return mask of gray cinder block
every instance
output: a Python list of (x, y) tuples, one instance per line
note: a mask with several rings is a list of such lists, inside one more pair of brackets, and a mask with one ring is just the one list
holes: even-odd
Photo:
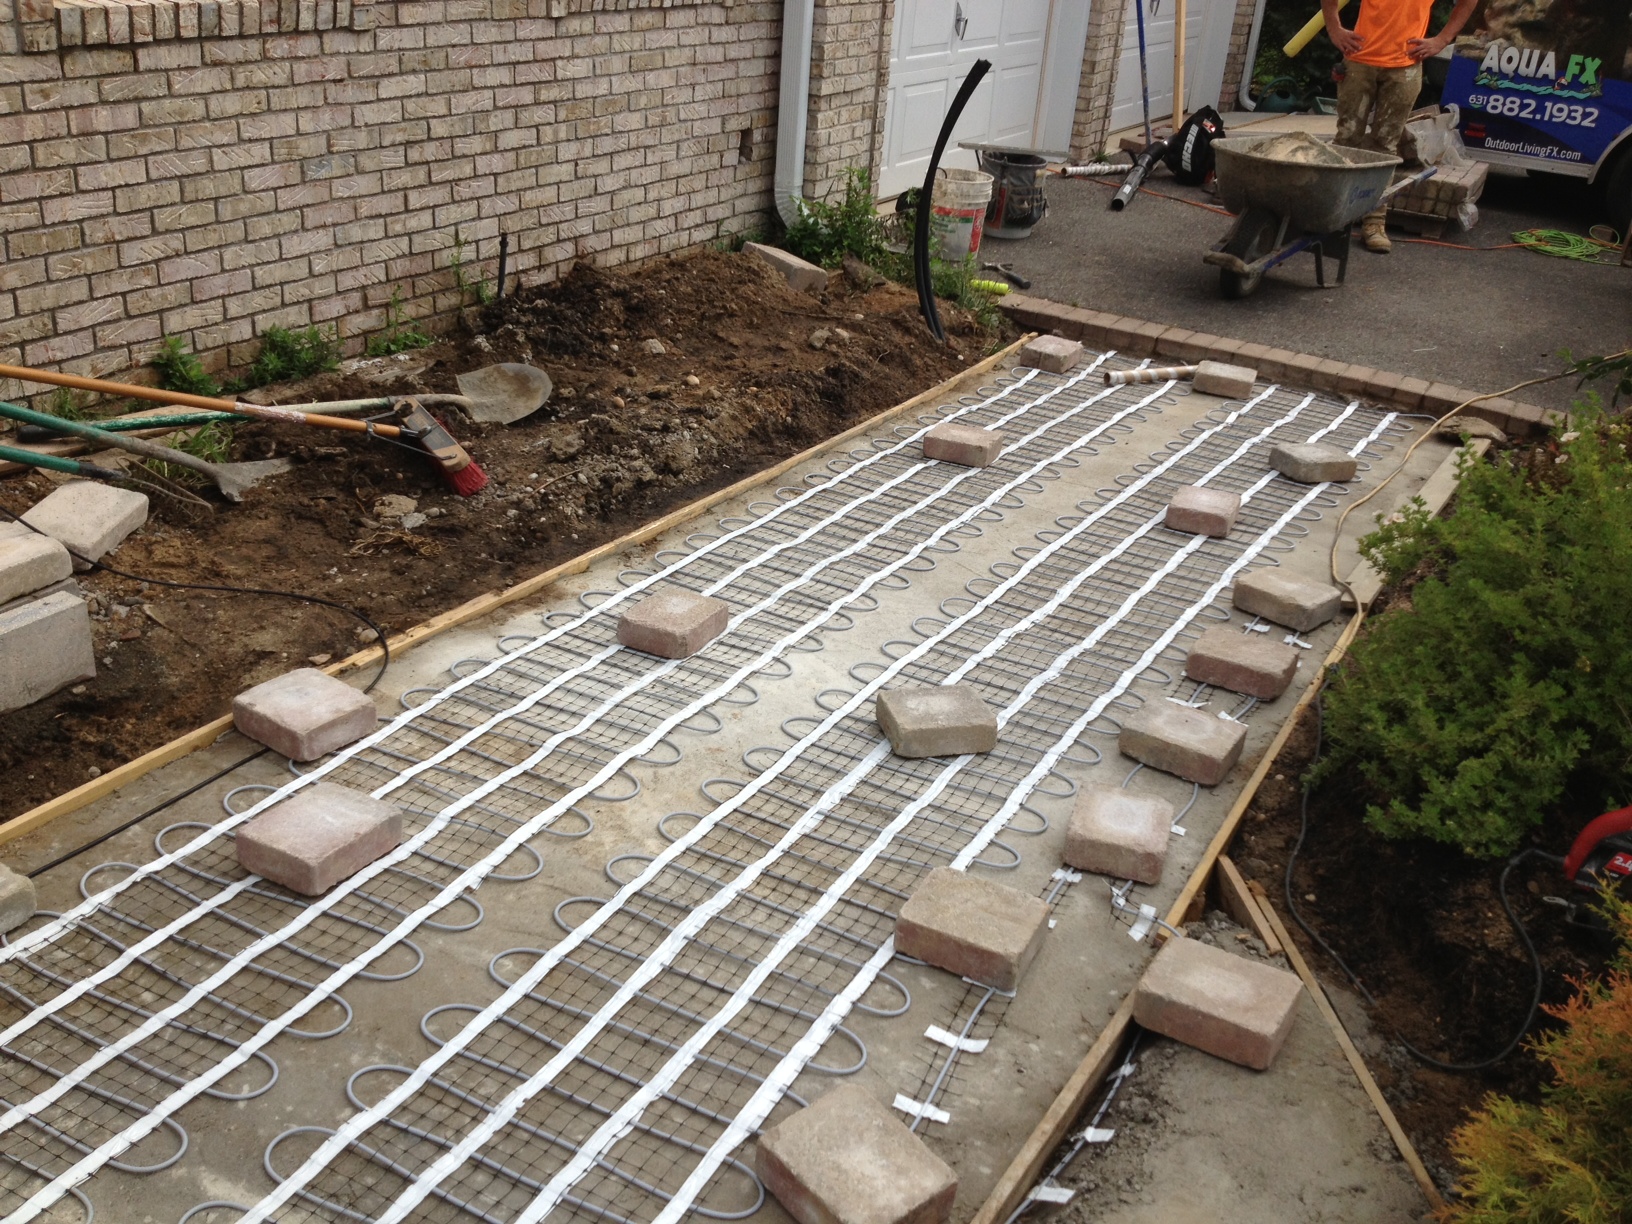
[(1247, 730), (1244, 724), (1164, 700), (1152, 700), (1127, 721), (1119, 738), (1119, 751), (1133, 759), (1191, 781), (1210, 786), (1222, 781), (1240, 757)]
[(0, 712), (24, 707), (66, 686), (96, 676), (91, 625), (85, 600), (68, 592), (55, 592), (11, 606), (0, 614)]
[(1229, 399), (1245, 399), (1251, 396), (1257, 374), (1255, 369), (1205, 359), (1198, 366), (1192, 382), (1196, 391)]
[(782, 275), (790, 288), (798, 292), (821, 292), (828, 286), (828, 273), (823, 269), (779, 248), (763, 244), (750, 242), (743, 245), (743, 252), (762, 260)]
[(1341, 589), (1326, 583), (1302, 579), (1272, 568), (1238, 575), (1233, 584), (1232, 602), (1237, 609), (1301, 632), (1312, 630), (1330, 621), (1340, 611), (1342, 596)]
[(1165, 514), (1164, 525), (1172, 530), (1216, 537), (1226, 537), (1233, 528), (1241, 506), (1240, 497), (1236, 494), (1199, 486), (1184, 486), (1175, 491)]
[(31, 879), (0, 864), (0, 933), (9, 932), (21, 925), (35, 914), (37, 907), (36, 889)]
[(996, 715), (970, 685), (925, 685), (892, 689), (879, 694), (875, 704), (876, 719), (897, 755), (910, 758), (945, 756), (990, 752), (996, 746), (998, 729)]
[(146, 495), (135, 491), (89, 481), (73, 481), (59, 487), (25, 513), (22, 518), (25, 523), (59, 541), (73, 554), (76, 568), (84, 569), (110, 552), (147, 520), (149, 503)]
[(1019, 365), (1038, 369), (1051, 374), (1065, 374), (1081, 361), (1084, 351), (1083, 346), (1079, 342), (1056, 336), (1048, 335), (1035, 338), (1022, 347), (1017, 360)]
[(24, 534), (0, 538), (0, 606), (71, 577), (73, 570), (71, 558), (61, 542), (49, 536), (28, 532)]
[(995, 431), (954, 423), (944, 423), (931, 429), (923, 438), (923, 453), (926, 458), (950, 462), (970, 467), (986, 467), (1001, 455), (1003, 436)]
[(1337, 448), (1317, 443), (1279, 443), (1271, 449), (1270, 466), (1290, 480), (1306, 484), (1346, 481), (1352, 479), (1357, 472), (1358, 462), (1356, 458)]

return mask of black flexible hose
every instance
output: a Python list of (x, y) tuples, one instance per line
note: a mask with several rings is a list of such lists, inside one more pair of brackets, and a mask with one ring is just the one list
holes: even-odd
[(922, 314), (936, 340), (945, 344), (946, 336), (935, 302), (928, 247), (933, 190), (940, 160), (952, 132), (974, 90), (991, 67), (990, 61), (979, 59), (972, 66), (944, 118), (919, 197), (915, 216), (913, 248), (915, 282)]
[[(1395, 1038), (1406, 1051), (1419, 1061), (1438, 1070), (1461, 1073), (1484, 1070), (1506, 1059), (1520, 1044), (1534, 1022), (1539, 1009), (1544, 985), (1544, 972), (1540, 957), (1526, 929), (1512, 908), (1507, 891), (1509, 877), (1516, 867), (1531, 857), (1561, 866), (1563, 857), (1528, 848), (1514, 856), (1504, 867), (1498, 879), (1498, 894), (1503, 910), (1521, 942), (1533, 968), (1534, 988), (1524, 1021), (1510, 1041), (1494, 1056), (1474, 1063), (1452, 1063), (1433, 1057), (1399, 1037)], [(1299, 833), (1288, 856), (1283, 884), (1286, 905), (1293, 918), (1305, 933), (1347, 976), (1369, 1005), (1376, 1006), (1376, 999), (1339, 954), (1303, 918), (1297, 906), (1293, 884), (1295, 864), (1307, 837), (1311, 784), (1306, 780), (1302, 790)], [(1323, 742), (1323, 694), (1317, 694), (1314, 706), (1316, 717), (1316, 744), (1310, 769), (1319, 761)]]

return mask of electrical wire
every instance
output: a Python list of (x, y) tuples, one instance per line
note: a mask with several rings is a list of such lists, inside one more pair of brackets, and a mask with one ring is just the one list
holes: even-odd
[[(1525, 927), (1512, 908), (1507, 890), (1511, 872), (1530, 857), (1562, 866), (1563, 858), (1531, 848), (1521, 852), (1508, 861), (1498, 879), (1498, 895), (1502, 908), (1529, 958), (1535, 976), (1532, 997), (1523, 1022), (1511, 1039), (1493, 1056), (1473, 1063), (1455, 1063), (1435, 1058), (1400, 1037), (1395, 1038), (1406, 1051), (1419, 1061), (1438, 1070), (1461, 1073), (1484, 1070), (1503, 1061), (1518, 1047), (1534, 1022), (1539, 1009), (1544, 986), (1544, 969), (1539, 955)], [(1298, 909), (1293, 886), (1294, 870), (1308, 833), (1311, 784), (1306, 780), (1302, 789), (1299, 831), (1288, 856), (1283, 883), (1285, 902), (1292, 917), (1313, 942), (1344, 972), (1369, 1005), (1376, 1007), (1377, 1000), (1343, 958), (1305, 920)], [(1315, 749), (1310, 770), (1318, 763), (1322, 751), (1324, 722), (1322, 693), (1315, 698), (1316, 734)]]
[(1600, 256), (1606, 253), (1616, 255), (1620, 246), (1619, 237), (1613, 230), (1609, 231), (1614, 241), (1608, 241), (1556, 229), (1537, 228), (1515, 232), (1512, 236), (1515, 244), (1546, 255), (1585, 262), (1602, 263)]

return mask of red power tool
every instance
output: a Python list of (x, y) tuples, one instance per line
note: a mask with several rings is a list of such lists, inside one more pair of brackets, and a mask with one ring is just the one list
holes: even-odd
[[(1632, 894), (1632, 825), (1632, 805), (1603, 814), (1591, 821), (1581, 830), (1563, 861), (1562, 872), (1578, 892), (1595, 897), (1611, 887), (1622, 886)], [(1555, 904), (1561, 904), (1567, 909), (1567, 921), (1600, 930), (1604, 927), (1603, 921), (1586, 900), (1572, 901), (1561, 898), (1549, 898)]]

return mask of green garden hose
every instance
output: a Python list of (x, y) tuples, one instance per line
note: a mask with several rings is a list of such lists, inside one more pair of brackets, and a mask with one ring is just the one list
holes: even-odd
[(1512, 237), (1515, 243), (1546, 255), (1588, 262), (1601, 262), (1600, 256), (1606, 253), (1614, 254), (1619, 246), (1619, 241), (1605, 242), (1594, 237), (1587, 237), (1565, 231), (1549, 229), (1532, 229), (1514, 233)]

